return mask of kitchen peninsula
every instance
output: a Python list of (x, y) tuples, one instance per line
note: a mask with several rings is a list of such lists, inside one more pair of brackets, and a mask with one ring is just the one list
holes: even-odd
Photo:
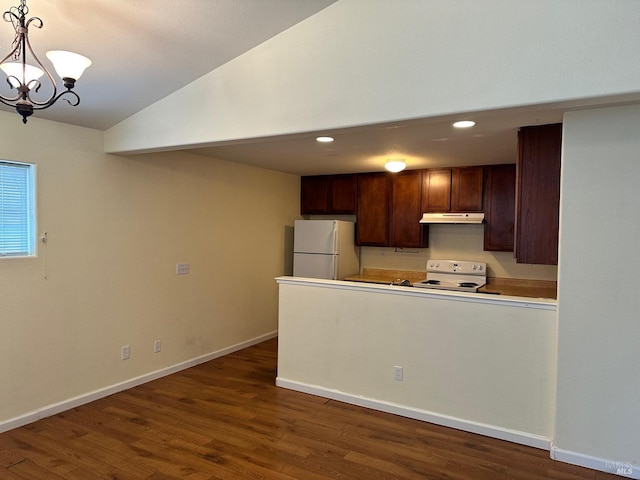
[(456, 292), (434, 291), (401, 286), (287, 277), (279, 277), (279, 343), (277, 384), (283, 387), (541, 448), (549, 449), (552, 436), (556, 362), (556, 300)]

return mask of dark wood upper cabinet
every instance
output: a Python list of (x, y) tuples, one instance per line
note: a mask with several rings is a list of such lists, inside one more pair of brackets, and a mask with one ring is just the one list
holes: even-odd
[(357, 208), (356, 241), (358, 245), (369, 246), (389, 246), (389, 201), (391, 189), (391, 183), (388, 175), (384, 173), (369, 173), (367, 174), (359, 174), (357, 178)]
[(451, 208), (451, 181), (452, 169), (431, 169), (423, 172), (422, 205), (422, 209), (423, 213), (432, 212), (449, 212)]
[(302, 215), (321, 214), (355, 214), (356, 208), (356, 198), (357, 178), (357, 174), (346, 174), (344, 175), (333, 175), (305, 176), (301, 177), (300, 206), (300, 212)]
[(484, 250), (491, 251), (513, 251), (514, 245), (515, 203), (516, 175), (516, 164), (506, 164), (504, 165), (493, 165), (484, 167), (484, 211), (485, 215), (484, 236)]
[(328, 194), (328, 213), (335, 214), (355, 214), (357, 206), (357, 174), (346, 174), (344, 175), (333, 175), (329, 177)]
[(516, 177), (516, 218), (515, 255), (518, 263), (557, 265), (558, 253), (560, 174), (562, 133), (562, 123), (521, 128), (518, 135), (518, 153)]
[(483, 167), (458, 167), (444, 169), (432, 169), (424, 171), (423, 176), (422, 208), (423, 213), (460, 212), (483, 212)]
[(358, 174), (358, 185), (357, 234), (357, 244), (364, 246), (386, 246), (404, 248), (418, 248), (427, 246), (429, 228), (418, 223), (422, 214), (421, 205), (422, 171), (416, 170), (394, 174), (380, 173)]
[(483, 167), (462, 167), (452, 169), (451, 182), (451, 212), (483, 212)]
[(300, 203), (300, 208), (301, 214), (325, 214), (328, 210), (328, 181), (326, 176), (306, 176), (301, 178)]
[(428, 228), (418, 222), (422, 216), (421, 200), (422, 180), (422, 170), (413, 170), (395, 174), (391, 176), (392, 187), (391, 192), (391, 211), (390, 246), (409, 248), (418, 248), (426, 246)]

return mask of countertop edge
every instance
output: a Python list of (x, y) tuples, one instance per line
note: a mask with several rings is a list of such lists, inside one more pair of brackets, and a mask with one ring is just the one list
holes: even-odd
[(374, 291), (385, 294), (441, 299), (499, 305), (509, 305), (524, 308), (533, 308), (551, 310), (557, 310), (557, 300), (544, 298), (535, 298), (504, 295), (496, 295), (480, 293), (425, 289), (392, 285), (347, 281), (285, 276), (275, 277), (277, 284), (305, 285), (317, 287), (369, 292)]

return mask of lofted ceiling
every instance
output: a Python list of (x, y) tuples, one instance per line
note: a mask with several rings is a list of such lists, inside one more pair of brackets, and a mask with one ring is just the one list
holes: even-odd
[[(26, 0), (29, 11), (27, 18), (34, 16), (43, 19), (43, 29), (30, 26), (29, 35), (34, 52), (49, 67), (45, 52), (51, 50), (69, 50), (89, 57), (93, 63), (79, 80), (75, 89), (81, 99), (81, 104), (75, 108), (60, 102), (51, 108), (33, 113), (41, 118), (102, 130), (108, 128), (325, 8), (336, 0), (56, 0)], [(9, 52), (15, 34), (11, 23), (0, 22), (0, 50), (2, 57)], [(0, 13), (20, 4), (20, 0), (0, 0)], [(0, 93), (7, 96), (10, 92), (4, 81), (0, 83)], [(14, 111), (11, 107), (0, 105), (3, 110)]]
[[(30, 37), (35, 53), (45, 61), (44, 52), (55, 49), (75, 51), (92, 59), (93, 63), (78, 82), (75, 90), (81, 97), (80, 106), (72, 107), (60, 102), (49, 109), (35, 112), (35, 117), (101, 130), (105, 130), (247, 51), (329, 6), (338, 0), (28, 0), (29, 16), (38, 16), (45, 22), (42, 29), (30, 27)], [(560, 122), (565, 110), (584, 107), (585, 103), (534, 106), (433, 118), (404, 120), (384, 125), (374, 125), (272, 138), (250, 139), (189, 150), (194, 153), (279, 171), (303, 175), (381, 171), (386, 157), (405, 157), (409, 169), (445, 166), (510, 163), (515, 161), (517, 131), (520, 126)], [(14, 33), (10, 23), (1, 23), (0, 28), (0, 52), (9, 52)], [(467, 130), (452, 129), (451, 122), (462, 118), (476, 120), (477, 126)], [(320, 134), (334, 136), (335, 142), (328, 144), (315, 143), (315, 137)], [(0, 0), (0, 12), (18, 4), (20, 0)], [(589, 105), (612, 103), (612, 99), (595, 99)], [(0, 93), (8, 95), (8, 87), (0, 82)], [(621, 98), (614, 101), (639, 101), (640, 98)], [(1, 110), (14, 111), (11, 107), (0, 105)]]

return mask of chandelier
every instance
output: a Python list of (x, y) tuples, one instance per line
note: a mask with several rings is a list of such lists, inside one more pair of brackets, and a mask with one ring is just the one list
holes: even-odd
[[(51, 74), (34, 53), (30, 43), (28, 34), (30, 25), (42, 29), (43, 21), (37, 17), (25, 18), (29, 11), (25, 0), (20, 0), (20, 4), (3, 13), (3, 19), (7, 22), (11, 22), (15, 31), (15, 37), (12, 43), (12, 49), (0, 62), (0, 68), (5, 72), (7, 82), (12, 90), (17, 90), (16, 96), (10, 97), (0, 94), (0, 102), (6, 105), (14, 107), (19, 115), (23, 116), (23, 123), (27, 124), (27, 119), (36, 110), (46, 109), (56, 103), (62, 96), (71, 106), (77, 106), (80, 102), (80, 98), (72, 89), (86, 68), (91, 65), (91, 61), (84, 56), (65, 51), (50, 51), (46, 53), (56, 72), (62, 80), (66, 90), (58, 94), (56, 82)], [(52, 88), (52, 92), (46, 100), (34, 98), (33, 94), (38, 92), (42, 85), (39, 79), (46, 74)], [(31, 55), (37, 66), (27, 64), (27, 54)]]

